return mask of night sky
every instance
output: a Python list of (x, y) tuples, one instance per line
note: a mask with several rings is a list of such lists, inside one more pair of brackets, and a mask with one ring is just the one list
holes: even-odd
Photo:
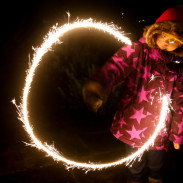
[[(25, 72), (28, 68), (29, 55), (33, 55), (32, 46), (36, 47), (41, 45), (43, 38), (48, 32), (51, 27), (57, 23), (60, 26), (68, 22), (67, 11), (71, 14), (70, 23), (78, 18), (83, 19), (93, 18), (98, 21), (113, 23), (122, 28), (132, 41), (136, 41), (141, 37), (144, 27), (154, 23), (164, 10), (177, 4), (183, 4), (182, 0), (173, 0), (159, 1), (135, 1), (127, 2), (123, 0), (102, 1), (96, 0), (90, 1), (58, 0), (32, 1), (28, 0), (26, 1), (6, 1), (1, 8), (1, 20), (0, 58), (1, 98), (0, 123), (0, 143), (2, 147), (0, 149), (0, 182), (58, 182), (71, 183), (77, 182), (81, 183), (90, 182), (125, 182), (126, 178), (126, 169), (123, 165), (105, 170), (101, 171), (85, 173), (81, 170), (76, 169), (67, 171), (62, 164), (54, 162), (51, 158), (45, 157), (45, 154), (35, 149), (25, 145), (24, 142), (30, 142), (25, 131), (23, 130), (21, 122), (17, 118), (18, 116), (14, 105), (10, 102), (15, 96), (18, 105), (20, 101), (26, 73)], [(29, 97), (33, 97), (30, 110), (31, 117), (37, 122), (34, 125), (36, 133), (42, 140), (47, 141), (51, 144), (54, 142), (57, 146), (68, 158), (72, 158), (83, 161), (110, 161), (118, 159), (123, 151), (123, 147), (109, 132), (108, 128), (111, 124), (105, 123), (104, 115), (107, 110), (103, 109), (100, 114), (96, 115), (91, 114), (82, 105), (78, 98), (73, 100), (74, 96), (71, 90), (72, 101), (63, 99), (63, 95), (59, 98), (50, 96), (55, 94), (59, 86), (51, 81), (61, 82), (63, 79), (58, 81), (55, 79), (58, 75), (52, 75), (53, 71), (58, 72), (51, 63), (44, 66), (40, 65), (40, 74), (35, 76), (39, 79), (33, 86), (32, 90), (37, 91)], [(177, 169), (183, 162), (183, 158), (179, 159), (181, 157), (182, 149), (178, 152), (171, 147), (167, 159), (167, 165), (165, 182), (174, 182), (175, 177), (173, 175), (178, 174), (177, 180), (179, 181), (181, 169)], [(71, 33), (66, 39), (66, 43), (64, 48), (66, 53), (61, 56), (78, 61), (74, 51), (78, 43), (84, 44), (82, 37), (79, 33), (73, 33), (76, 38), (70, 39)], [(102, 58), (110, 56), (120, 45), (114, 40), (109, 40), (110, 46), (103, 46), (108, 51)], [(90, 41), (94, 40), (92, 44), (97, 44), (98, 47), (102, 46), (96, 40), (100, 40), (92, 34), (93, 38), (87, 38), (87, 47), (90, 48)], [(92, 51), (90, 53), (86, 48), (87, 56), (96, 61), (98, 57), (105, 53), (101, 48), (101, 53), (94, 57)], [(84, 50), (78, 48), (79, 52), (83, 52), (80, 56), (81, 61), (86, 59)], [(51, 89), (57, 85), (54, 93)], [(72, 52), (74, 57), (66, 54)], [(66, 85), (60, 83), (61, 88)], [(45, 123), (38, 122), (45, 119)], [(93, 49), (94, 54), (97, 48)], [(76, 69), (74, 72), (81, 72)], [(52, 108), (49, 112), (49, 106)], [(55, 58), (53, 54), (51, 58)], [(100, 38), (105, 40), (105, 37)], [(47, 87), (47, 90), (43, 87)]]

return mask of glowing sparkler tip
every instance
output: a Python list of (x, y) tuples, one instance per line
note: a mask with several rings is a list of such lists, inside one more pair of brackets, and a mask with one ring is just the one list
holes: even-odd
[(16, 101), (14, 97), (11, 102), (15, 105), (16, 103)]
[(71, 15), (69, 11), (66, 12), (69, 17), (71, 16), (69, 15)]

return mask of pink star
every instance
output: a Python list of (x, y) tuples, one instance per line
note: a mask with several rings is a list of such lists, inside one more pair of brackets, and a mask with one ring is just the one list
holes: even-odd
[(141, 92), (138, 94), (139, 98), (139, 102), (140, 104), (143, 100), (148, 102), (148, 100), (146, 96), (147, 96), (147, 94), (151, 91), (146, 91), (145, 92), (144, 87), (143, 85)]
[(174, 138), (175, 138), (174, 142), (179, 143), (181, 143), (183, 140), (183, 136), (181, 136), (179, 137), (173, 134)]
[(123, 125), (126, 125), (126, 122), (124, 120), (124, 116), (119, 122), (121, 128)]
[[(146, 126), (144, 129), (143, 127), (143, 133), (147, 128)], [(142, 132), (142, 137), (145, 138), (144, 132), (143, 134)]]
[(175, 75), (174, 77), (173, 75), (169, 81), (175, 81)]
[(133, 79), (131, 78), (129, 78), (129, 81), (127, 87), (132, 88), (130, 87), (137, 86), (135, 85), (137, 84), (133, 83)]
[(152, 122), (154, 127), (157, 127), (157, 125), (155, 121), (153, 120)]
[(136, 69), (137, 69), (137, 65), (138, 57), (134, 57), (136, 58), (133, 58), (133, 68)]
[(144, 49), (144, 51), (147, 55), (149, 52), (149, 50), (148, 49)]
[(148, 49), (144, 49), (144, 51), (146, 54), (144, 55), (146, 55), (145, 59), (147, 60), (149, 56), (149, 50)]
[(168, 136), (167, 132), (161, 132), (160, 134), (162, 138), (162, 141), (164, 137), (168, 137)]
[[(138, 40), (142, 43), (146, 43), (145, 39), (146, 38), (142, 37)], [(139, 45), (136, 43), (134, 43), (134, 45)]]
[(135, 146), (135, 142), (131, 144), (131, 146)]
[(158, 150), (163, 150), (164, 149), (164, 145), (160, 146), (156, 146), (155, 148)]
[(151, 72), (150, 74), (151, 68), (151, 66), (147, 67), (149, 66), (145, 66), (144, 69), (144, 73), (142, 78), (144, 78), (147, 82), (147, 78), (152, 76)]
[(125, 63), (123, 59), (123, 58), (113, 56), (115, 57), (112, 58), (114, 62), (118, 65), (119, 65), (119, 66), (123, 71), (124, 73), (124, 67), (128, 67), (128, 64)]
[(143, 130), (136, 130), (133, 124), (132, 130), (126, 130), (128, 134), (129, 133), (131, 137), (130, 140), (134, 139), (134, 138), (138, 139), (142, 139), (140, 138), (140, 134), (141, 134)]
[(147, 116), (143, 114), (144, 106), (142, 109), (138, 110), (137, 111), (134, 107), (134, 111), (135, 113), (129, 118), (132, 119), (136, 119), (140, 125), (140, 123), (141, 119), (146, 117)]
[(157, 50), (153, 48), (152, 47), (150, 54), (149, 52), (149, 57), (154, 60), (162, 59), (162, 57), (158, 50)]
[(145, 127), (144, 129), (143, 127), (143, 133), (147, 128), (149, 127)]
[(178, 113), (179, 114), (183, 114), (183, 107), (180, 107), (180, 109)]
[(119, 130), (118, 130), (116, 134), (113, 135), (117, 138), (117, 139), (122, 136), (124, 135), (120, 133)]
[(152, 96), (152, 94), (155, 90), (156, 89), (151, 89), (150, 92), (151, 93), (150, 96), (150, 100), (154, 100), (154, 96)]
[(122, 99), (123, 106), (125, 107), (131, 100), (131, 97), (130, 99), (128, 95), (127, 94), (125, 99)]
[(176, 88), (175, 86), (174, 91), (178, 91), (177, 86)]
[(178, 135), (182, 133), (183, 131), (183, 122), (179, 124), (178, 125)]
[(135, 50), (129, 45), (130, 46), (123, 47), (122, 50), (125, 51), (126, 51), (127, 55), (128, 58), (133, 52), (134, 54)]
[(146, 116), (152, 115), (152, 113), (148, 112), (147, 111)]
[(154, 75), (160, 76), (160, 73), (156, 71), (155, 70)]

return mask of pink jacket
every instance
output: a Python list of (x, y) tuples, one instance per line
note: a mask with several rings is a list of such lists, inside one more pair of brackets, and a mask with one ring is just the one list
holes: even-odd
[(98, 81), (103, 87), (108, 95), (113, 87), (119, 84), (123, 84), (124, 88), (121, 94), (121, 100), (119, 108), (114, 117), (114, 120), (112, 124), (111, 131), (116, 138), (127, 144), (139, 147), (143, 145), (152, 135), (159, 121), (161, 111), (162, 103), (160, 99), (163, 95), (167, 95), (171, 100), (171, 105), (170, 110), (166, 118), (166, 128), (161, 132), (159, 134), (155, 140), (154, 146), (151, 149), (161, 150), (167, 147), (169, 140), (183, 145), (183, 74), (179, 73), (179, 69), (182, 64), (181, 59), (177, 60), (171, 55), (159, 49), (150, 48), (143, 37), (139, 41), (134, 43), (130, 46), (123, 47), (110, 59), (107, 62), (95, 76), (94, 80)]

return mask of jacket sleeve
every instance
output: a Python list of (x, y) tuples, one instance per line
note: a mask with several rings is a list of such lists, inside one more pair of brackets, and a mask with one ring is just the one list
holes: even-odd
[(173, 114), (170, 133), (169, 139), (174, 142), (176, 143), (183, 144), (183, 74), (180, 74), (177, 79), (175, 83), (175, 85), (172, 98), (172, 102)]
[(113, 87), (123, 82), (126, 77), (128, 77), (129, 74), (136, 70), (139, 64), (139, 62), (138, 62), (141, 56), (142, 50), (142, 48), (141, 43), (134, 43), (131, 45), (129, 45), (121, 48), (105, 63), (103, 67), (98, 70), (97, 71), (92, 78), (92, 80), (94, 80), (100, 83), (103, 87), (103, 88), (107, 95), (109, 94)]

